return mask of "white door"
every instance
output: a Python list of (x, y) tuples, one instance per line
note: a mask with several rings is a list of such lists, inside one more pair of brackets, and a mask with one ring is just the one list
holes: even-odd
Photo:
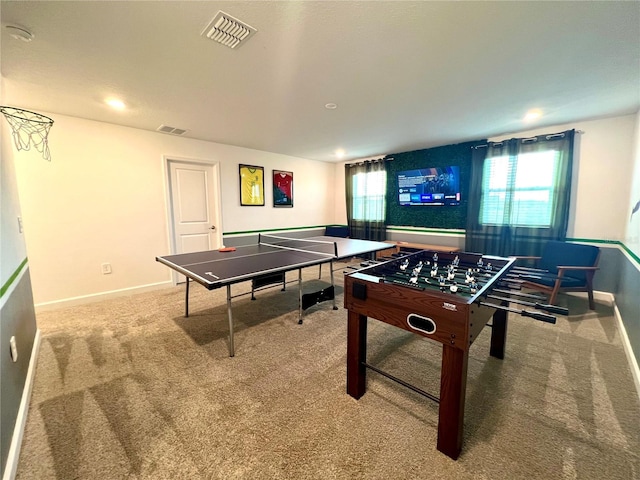
[(188, 253), (198, 251), (217, 249), (222, 246), (222, 238), (219, 177), (219, 164), (193, 162), (168, 159), (169, 184), (171, 203), (171, 220), (173, 236), (172, 253)]

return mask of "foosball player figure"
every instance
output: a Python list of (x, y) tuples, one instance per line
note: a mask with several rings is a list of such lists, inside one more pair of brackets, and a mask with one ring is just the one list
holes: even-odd
[(431, 272), (431, 277), (433, 278), (437, 277), (438, 273), (438, 267), (437, 263), (435, 263), (432, 265)]
[(465, 283), (469, 284), (470, 283), (474, 281), (474, 277), (473, 270), (470, 268), (469, 268), (466, 273)]
[(450, 282), (451, 281), (455, 278), (455, 268), (453, 265), (449, 265), (448, 270), (447, 278)]

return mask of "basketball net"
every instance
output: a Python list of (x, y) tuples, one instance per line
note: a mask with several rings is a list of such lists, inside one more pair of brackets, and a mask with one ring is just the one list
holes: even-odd
[(5, 116), (12, 129), (13, 139), (17, 150), (29, 150), (32, 145), (42, 154), (44, 159), (50, 161), (51, 159), (48, 144), (48, 137), (49, 131), (54, 122), (51, 118), (45, 116), (37, 113), (17, 108), (6, 106), (1, 106), (0, 111)]

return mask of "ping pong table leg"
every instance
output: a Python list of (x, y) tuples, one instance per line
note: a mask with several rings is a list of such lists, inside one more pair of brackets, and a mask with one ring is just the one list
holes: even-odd
[(298, 270), (299, 275), (298, 276), (298, 282), (299, 304), (299, 319), (298, 324), (302, 324), (303, 323), (302, 314), (303, 316), (302, 297), (302, 270), (300, 267)]
[(189, 318), (189, 304), (188, 306), (189, 300), (189, 285), (190, 281), (189, 277), (185, 276), (186, 280), (185, 299), (185, 318)]
[(229, 353), (230, 357), (234, 357), (234, 329), (232, 313), (231, 304), (231, 286), (230, 283), (227, 287), (227, 305), (229, 328)]
[[(334, 276), (333, 261), (332, 259), (330, 262), (330, 270), (331, 284), (334, 291), (335, 292)], [(333, 310), (338, 310), (338, 308), (336, 305), (335, 293), (334, 293), (332, 298), (333, 304)]]

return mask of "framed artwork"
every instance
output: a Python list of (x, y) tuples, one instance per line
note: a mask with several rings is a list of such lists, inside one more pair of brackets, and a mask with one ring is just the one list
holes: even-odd
[(277, 170), (273, 170), (273, 201), (274, 207), (293, 207), (293, 174), (292, 172)]
[(264, 193), (264, 167), (239, 164), (240, 193), (240, 202), (241, 206), (265, 206)]

